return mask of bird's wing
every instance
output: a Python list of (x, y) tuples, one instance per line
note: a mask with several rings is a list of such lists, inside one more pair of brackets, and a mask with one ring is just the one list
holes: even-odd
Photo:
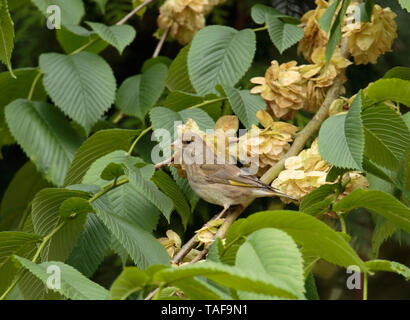
[(255, 176), (249, 174), (245, 174), (240, 168), (234, 165), (224, 164), (203, 164), (199, 166), (207, 178), (208, 182), (225, 184), (238, 186), (259, 188), (270, 189), (270, 186), (265, 184)]

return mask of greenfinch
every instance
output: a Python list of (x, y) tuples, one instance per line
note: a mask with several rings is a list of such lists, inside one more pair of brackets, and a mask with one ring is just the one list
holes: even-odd
[(204, 200), (210, 203), (222, 206), (223, 210), (218, 214), (217, 219), (222, 217), (228, 208), (232, 205), (244, 205), (256, 198), (278, 196), (297, 200), (266, 184), (255, 176), (233, 164), (223, 163), (218, 155), (213, 152), (202, 138), (198, 134), (191, 132), (186, 132), (171, 145), (175, 151), (174, 155), (179, 154), (179, 163), (183, 163), (185, 168), (189, 184), (194, 191)]

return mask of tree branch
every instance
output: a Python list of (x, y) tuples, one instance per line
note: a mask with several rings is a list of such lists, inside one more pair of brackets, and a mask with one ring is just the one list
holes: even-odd
[(133, 16), (139, 11), (145, 7), (149, 4), (155, 0), (147, 0), (138, 6), (124, 17), (123, 19), (116, 23), (116, 25), (122, 25), (128, 21)]

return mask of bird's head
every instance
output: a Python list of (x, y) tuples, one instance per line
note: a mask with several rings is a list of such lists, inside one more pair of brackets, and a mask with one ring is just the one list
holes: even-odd
[(178, 138), (172, 145), (174, 151), (182, 156), (182, 161), (186, 164), (190, 164), (194, 163), (199, 164), (208, 163), (207, 160), (208, 158), (212, 162), (215, 156), (213, 152), (207, 145), (200, 135), (191, 131), (186, 131), (178, 137)]

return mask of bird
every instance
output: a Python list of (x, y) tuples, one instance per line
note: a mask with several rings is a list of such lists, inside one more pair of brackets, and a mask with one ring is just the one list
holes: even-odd
[(193, 132), (187, 131), (175, 140), (171, 146), (175, 151), (174, 156), (179, 151), (180, 161), (184, 164), (189, 184), (196, 194), (204, 200), (210, 203), (222, 206), (223, 210), (217, 215), (215, 219), (219, 219), (223, 217), (226, 211), (233, 205), (240, 205), (244, 208), (246, 203), (260, 197), (269, 197), (276, 196), (288, 198), (292, 200), (296, 199), (264, 183), (260, 179), (234, 164), (224, 163), (217, 154), (213, 152), (202, 138), (197, 134)]

